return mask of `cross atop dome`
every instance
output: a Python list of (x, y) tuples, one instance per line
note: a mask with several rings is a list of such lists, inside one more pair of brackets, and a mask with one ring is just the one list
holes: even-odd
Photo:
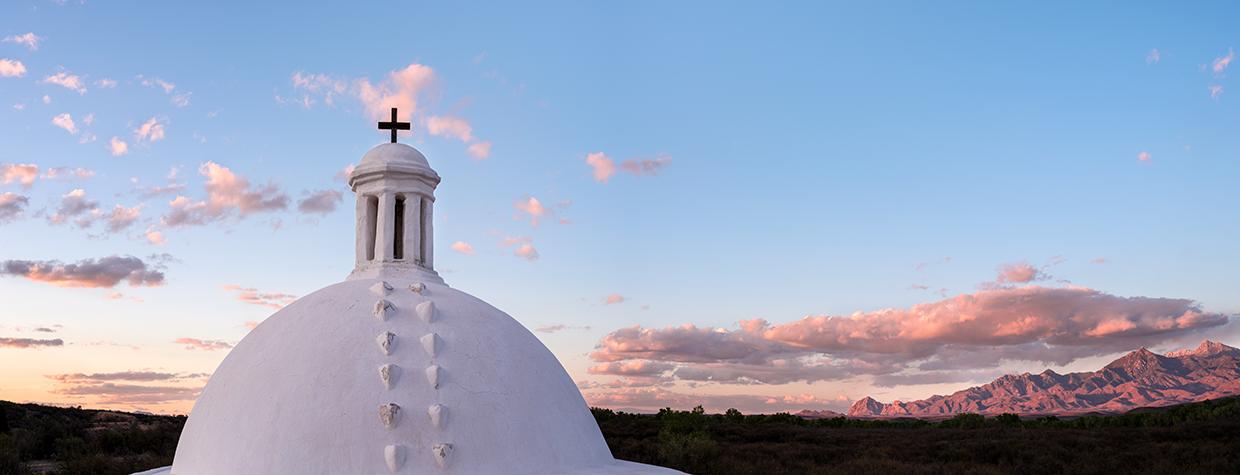
[(398, 130), (411, 130), (411, 124), (408, 122), (399, 122), (397, 115), (397, 108), (393, 107), (391, 110), (391, 118), (389, 122), (378, 122), (378, 129), (383, 130), (391, 129), (391, 143), (397, 143), (397, 134)]

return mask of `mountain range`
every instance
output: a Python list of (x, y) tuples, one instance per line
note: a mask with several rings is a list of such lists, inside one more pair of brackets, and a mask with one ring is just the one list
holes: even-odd
[(1161, 356), (1144, 348), (1131, 352), (1096, 371), (1062, 374), (1049, 370), (1036, 374), (1005, 375), (987, 384), (966, 389), (946, 396), (938, 395), (917, 401), (882, 403), (870, 397), (857, 400), (846, 414), (851, 417), (940, 417), (963, 413), (995, 414), (1008, 413), (1031, 415), (1067, 415), (1091, 413), (1120, 413), (1141, 407), (1164, 406), (1193, 402), (1240, 394), (1240, 349), (1207, 340), (1195, 349), (1175, 351)]

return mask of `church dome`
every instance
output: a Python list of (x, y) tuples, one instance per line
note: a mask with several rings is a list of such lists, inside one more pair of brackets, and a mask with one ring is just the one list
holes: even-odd
[(424, 155), (414, 147), (400, 143), (385, 143), (376, 146), (366, 153), (359, 163), (358, 168), (380, 167), (389, 164), (397, 164), (430, 170), (431, 168), (428, 161)]
[(480, 300), (446, 285), (434, 270), (431, 216), (438, 177), (414, 148), (394, 143), (381, 145), (368, 152), (349, 180), (357, 196), (357, 266), (346, 280), (304, 296), (272, 315), (247, 335), (220, 364), (199, 397), (181, 435), (171, 472), (176, 475), (441, 473), (452, 474), (671, 474), (675, 470), (615, 460), (577, 387), (556, 358), (532, 333), (510, 316)]

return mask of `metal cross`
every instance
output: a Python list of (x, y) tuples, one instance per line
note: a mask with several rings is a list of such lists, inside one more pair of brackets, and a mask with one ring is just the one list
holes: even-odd
[(391, 122), (378, 122), (378, 129), (383, 130), (391, 129), (391, 143), (397, 143), (397, 130), (410, 130), (412, 125), (408, 122), (399, 122), (397, 118), (397, 108), (393, 107), (391, 110)]

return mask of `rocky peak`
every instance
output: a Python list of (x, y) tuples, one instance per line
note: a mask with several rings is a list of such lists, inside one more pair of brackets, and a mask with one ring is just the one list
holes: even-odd
[(870, 397), (868, 396), (855, 402), (850, 408), (847, 415), (854, 416), (877, 416), (882, 414), (885, 405)]
[(1168, 353), (1168, 356), (1173, 357), (1195, 356), (1202, 357), (1220, 354), (1240, 354), (1240, 349), (1235, 348), (1221, 343), (1210, 340), (1204, 340), (1197, 348), (1192, 350), (1186, 349)]

